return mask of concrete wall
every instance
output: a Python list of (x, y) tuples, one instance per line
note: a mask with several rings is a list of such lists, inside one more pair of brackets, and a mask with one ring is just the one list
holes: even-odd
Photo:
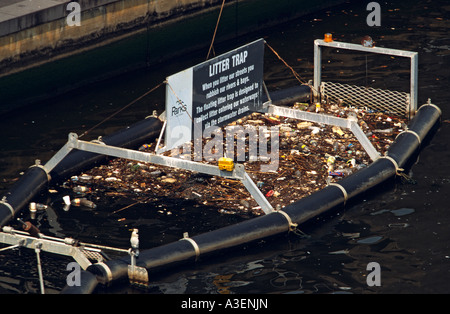
[[(0, 37), (0, 115), (28, 105), (32, 105), (76, 89), (80, 90), (87, 85), (125, 72), (144, 67), (151, 71), (153, 65), (194, 52), (206, 56), (216, 24), (222, 0), (78, 0), (82, 7), (81, 26), (68, 26), (66, 19), (70, 12), (66, 10), (69, 0), (0, 0), (0, 30), (8, 34)], [(287, 21), (299, 16), (340, 3), (351, 0), (227, 0), (221, 19), (215, 40), (215, 48), (219, 48), (222, 43), (233, 42), (232, 46), (236, 47), (243, 35), (259, 30), (265, 27)]]
[(67, 16), (71, 13), (67, 9), (67, 4), (72, 1), (62, 0), (33, 0), (33, 3), (28, 0), (0, 8), (0, 76), (9, 74), (40, 62), (47, 62), (54, 58), (76, 52), (76, 50), (93, 44), (98, 45), (103, 41), (119, 40), (121, 34), (129, 34), (130, 30), (136, 29), (148, 26), (153, 27), (167, 20), (191, 14), (197, 11), (222, 4), (222, 0), (82, 0), (78, 1), (81, 7), (81, 26), (67, 26)]

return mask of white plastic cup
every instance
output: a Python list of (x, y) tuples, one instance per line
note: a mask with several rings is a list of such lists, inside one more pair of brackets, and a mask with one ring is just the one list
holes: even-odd
[(35, 212), (36, 210), (36, 204), (35, 202), (31, 202), (29, 205), (29, 208), (31, 212)]
[(64, 196), (63, 198), (65, 205), (70, 205), (71, 203), (70, 196), (68, 195)]

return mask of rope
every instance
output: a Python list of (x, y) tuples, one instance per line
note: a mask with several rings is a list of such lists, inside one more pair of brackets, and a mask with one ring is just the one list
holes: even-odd
[(285, 66), (289, 69), (290, 69), (296, 79), (303, 85), (307, 85), (312, 89), (314, 90), (314, 87), (307, 83), (308, 82), (303, 81), (301, 77), (286, 61), (266, 42), (265, 41), (266, 46), (273, 52), (280, 61), (282, 61)]
[(289, 215), (285, 212), (281, 210), (276, 210), (275, 213), (278, 213), (283, 215), (287, 221), (289, 226), (288, 227), (288, 231), (293, 233), (304, 238), (310, 238), (310, 236), (305, 233), (298, 228), (298, 224), (293, 222), (292, 221)]
[(223, 10), (226, 0), (223, 0), (219, 14), (218, 21), (217, 19), (216, 25), (213, 36), (209, 50), (207, 56), (206, 60), (208, 60), (211, 52), (212, 49), (213, 51), (213, 46), (215, 39), (219, 24)]
[(120, 109), (109, 116), (80, 135), (78, 138), (80, 138), (87, 134), (102, 124), (118, 114), (129, 107), (148, 95), (165, 83), (166, 82), (161, 82), (156, 86), (142, 95), (132, 101), (125, 106)]
[(404, 173), (404, 169), (399, 167), (397, 163), (394, 158), (391, 157), (386, 155), (379, 158), (384, 158), (389, 160), (394, 164), (396, 171), (396, 175), (400, 177), (407, 182), (412, 184), (416, 184), (417, 182), (411, 178), (411, 177)]

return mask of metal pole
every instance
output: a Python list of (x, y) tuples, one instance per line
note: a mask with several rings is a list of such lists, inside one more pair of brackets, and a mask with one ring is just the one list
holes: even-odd
[(314, 89), (317, 91), (321, 83), (321, 50), (320, 46), (322, 46), (339, 49), (344, 49), (363, 52), (367, 52), (408, 58), (410, 59), (410, 102), (407, 114), (410, 117), (414, 116), (417, 110), (418, 102), (418, 53), (416, 52), (380, 47), (363, 47), (365, 46), (350, 43), (338, 42), (334, 41), (330, 42), (326, 42), (320, 39), (314, 40)]
[(37, 260), (37, 266), (39, 277), (41, 294), (45, 294), (45, 290), (43, 276), (41, 263), (40, 256), (40, 248), (42, 247), (42, 243), (38, 242), (40, 243), (36, 243), (35, 252), (36, 252)]
[(410, 76), (411, 74), (410, 81), (411, 79), (410, 88), (410, 105), (408, 115), (411, 119), (414, 116), (417, 110), (418, 100), (418, 53), (415, 53), (415, 54), (411, 56), (411, 65)]
[(322, 59), (321, 52), (320, 41), (315, 39), (314, 44), (314, 89), (313, 91), (315, 100), (319, 95), (319, 90), (321, 82), (321, 57)]

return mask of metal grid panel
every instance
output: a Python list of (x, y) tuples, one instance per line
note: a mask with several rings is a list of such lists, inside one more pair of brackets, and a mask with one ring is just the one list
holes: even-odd
[(409, 117), (410, 99), (410, 93), (393, 91), (360, 86), (329, 82), (321, 82), (321, 86), (320, 89), (323, 96), (333, 101), (344, 103), (342, 104), (361, 108), (364, 107), (383, 112), (391, 112), (401, 116)]
[[(409, 95), (408, 101), (404, 102), (403, 96), (398, 97), (398, 94), (402, 95), (402, 93), (394, 92), (389, 92), (380, 94), (380, 90), (361, 87), (354, 90), (359, 95), (354, 97), (358, 100), (359, 106), (368, 106), (367, 103), (368, 99), (367, 95), (371, 90), (374, 94), (369, 97), (381, 98), (389, 104), (391, 103), (393, 97), (401, 100), (401, 106), (405, 108), (406, 112), (394, 106), (390, 106), (384, 110), (397, 112), (401, 115), (411, 118), (417, 110), (418, 94), (418, 53), (416, 52), (379, 47), (366, 47), (362, 45), (334, 41), (326, 42), (323, 40), (318, 39), (314, 41), (314, 89), (315, 97), (319, 97), (320, 88), (321, 86), (321, 72), (322, 68), (321, 53), (321, 47), (325, 47), (350, 50), (371, 53), (395, 56), (410, 58), (410, 93), (405, 95)], [(376, 104), (374, 108), (379, 109), (379, 102), (374, 100), (370, 102)], [(350, 89), (345, 85), (342, 85), (346, 90)]]

